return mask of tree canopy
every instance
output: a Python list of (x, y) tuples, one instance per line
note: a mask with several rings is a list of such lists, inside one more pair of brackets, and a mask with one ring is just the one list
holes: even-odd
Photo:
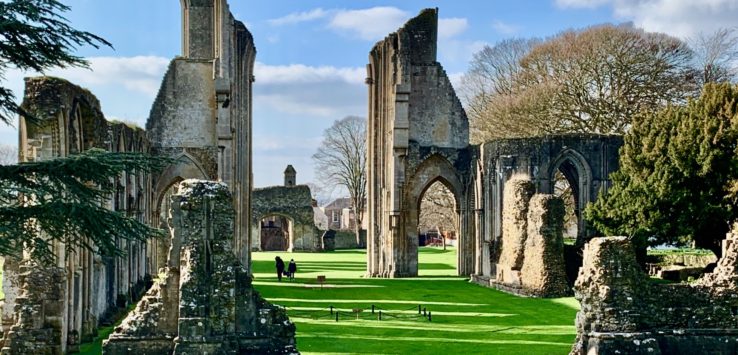
[(738, 113), (738, 87), (727, 84), (707, 84), (701, 96), (685, 105), (672, 106), (655, 113), (645, 113), (634, 116), (631, 130), (624, 137), (624, 145), (620, 151), (620, 169), (611, 175), (612, 187), (585, 210), (585, 215), (596, 229), (607, 235), (628, 235), (641, 245), (657, 245), (665, 243), (687, 244), (694, 240), (696, 246), (710, 249), (720, 256), (720, 242), (728, 231), (730, 223), (738, 218)]
[(70, 157), (10, 165), (0, 165), (0, 255), (20, 255), (23, 250), (30, 250), (37, 259), (48, 261), (53, 257), (50, 247), (53, 240), (63, 242), (67, 248), (84, 247), (104, 255), (115, 255), (121, 253), (116, 244), (116, 240), (144, 240), (152, 236), (161, 235), (160, 231), (127, 217), (123, 213), (110, 210), (106, 205), (117, 186), (114, 177), (126, 172), (142, 174), (158, 170), (171, 163), (171, 159), (150, 157), (137, 153), (114, 153), (93, 149)]
[(543, 134), (577, 132), (600, 133), (624, 133), (629, 126), (631, 117), (642, 110), (656, 110), (670, 103), (685, 102), (688, 97), (696, 92), (693, 64), (693, 53), (684, 42), (664, 34), (647, 32), (627, 25), (599, 25), (580, 30), (565, 31), (547, 40), (508, 40), (484, 49), (475, 55), (469, 70), (462, 80), (467, 112), (469, 113), (472, 141), (479, 142), (496, 138), (529, 136)]

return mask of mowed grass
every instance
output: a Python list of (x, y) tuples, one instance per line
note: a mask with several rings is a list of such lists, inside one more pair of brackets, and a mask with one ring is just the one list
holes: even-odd
[[(575, 337), (574, 319), (578, 304), (573, 298), (541, 299), (517, 297), (470, 283), (464, 278), (454, 276), (456, 250), (422, 247), (419, 256), (419, 278), (389, 279), (362, 278), (367, 268), (365, 251), (351, 250), (321, 253), (253, 252), (254, 286), (263, 296), (273, 303), (287, 307), (288, 314), (297, 327), (297, 347), (302, 354), (334, 353), (349, 354), (568, 354)], [(291, 258), (298, 262), (297, 280), (277, 282), (273, 258), (278, 255), (288, 263)], [(431, 321), (417, 314), (418, 305), (432, 313)], [(326, 286), (322, 289), (316, 284), (317, 275), (326, 275)], [(339, 310), (339, 321), (330, 313), (329, 306)], [(383, 310), (383, 320), (377, 320), (379, 308)], [(358, 321), (353, 309), (362, 309)], [(370, 313), (373, 304), (377, 313)]]

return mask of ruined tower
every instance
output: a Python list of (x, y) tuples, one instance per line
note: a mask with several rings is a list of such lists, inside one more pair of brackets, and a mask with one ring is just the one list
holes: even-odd
[[(367, 236), (368, 272), (369, 276), (396, 277), (417, 275), (417, 255), (418, 241), (417, 232), (419, 200), (426, 188), (436, 181), (441, 181), (455, 194), (461, 219), (460, 243), (468, 243), (467, 193), (462, 182), (468, 174), (470, 164), (468, 119), (443, 68), (437, 61), (438, 9), (425, 9), (396, 32), (392, 33), (374, 46), (370, 53), (367, 67), (369, 91), (367, 178), (368, 176), (368, 232)], [(459, 245), (459, 274), (470, 274), (473, 249), (466, 245)]]
[(166, 206), (165, 198), (174, 184), (185, 179), (194, 178), (224, 181), (230, 187), (236, 208), (235, 249), (245, 265), (249, 265), (247, 249), (250, 230), (249, 226), (251, 177), (251, 126), (253, 67), (256, 52), (252, 36), (242, 22), (234, 19), (225, 0), (182, 0), (182, 56), (172, 60), (165, 76), (146, 125), (153, 153), (168, 155), (179, 159), (179, 163), (170, 167), (154, 180), (154, 201), (157, 218)]
[(296, 185), (296, 171), (292, 165), (288, 165), (285, 170), (284, 173), (284, 186), (290, 187)]

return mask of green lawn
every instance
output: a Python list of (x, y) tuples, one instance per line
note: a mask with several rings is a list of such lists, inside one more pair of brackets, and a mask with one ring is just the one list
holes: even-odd
[[(324, 353), (460, 354), (464, 353), (497, 354), (567, 354), (575, 337), (574, 320), (577, 304), (573, 298), (551, 299), (537, 299), (517, 297), (470, 283), (463, 278), (454, 276), (455, 249), (420, 248), (420, 277), (404, 279), (364, 279), (366, 252), (353, 250), (324, 253), (297, 253), (275, 252), (253, 253), (254, 284), (256, 289), (271, 302), (287, 307), (288, 313), (297, 326), (297, 347), (303, 354)], [(277, 283), (273, 258), (278, 254), (287, 262), (293, 257), (298, 265), (297, 279), (291, 282), (284, 280)], [(432, 313), (432, 322), (417, 315), (418, 304)], [(317, 275), (325, 275), (327, 280), (326, 288), (315, 287)], [(371, 305), (383, 310), (383, 320), (377, 320), (378, 313), (371, 314)], [(339, 321), (330, 313), (329, 306), (339, 310)], [(352, 309), (364, 309), (357, 320)]]

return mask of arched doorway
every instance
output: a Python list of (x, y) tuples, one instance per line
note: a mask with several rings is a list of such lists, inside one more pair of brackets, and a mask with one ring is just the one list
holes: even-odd
[[(406, 204), (408, 209), (405, 215), (404, 231), (406, 236), (399, 248), (401, 252), (398, 256), (399, 261), (394, 276), (418, 276), (418, 247), (419, 243), (418, 232), (422, 198), (435, 183), (439, 183), (447, 190), (446, 194), (453, 195), (453, 202), (456, 219), (456, 275), (470, 275), (473, 271), (473, 264), (475, 252), (474, 247), (474, 240), (468, 235), (472, 226), (468, 223), (469, 219), (467, 204), (466, 191), (456, 170), (443, 155), (434, 154), (424, 160), (409, 180), (407, 186)], [(445, 191), (440, 187), (438, 191)]]
[(458, 245), (459, 225), (459, 210), (457, 206), (457, 198), (444, 180), (439, 178), (429, 184), (423, 192), (418, 202), (418, 235), (419, 239), (418, 276), (457, 275), (456, 251)]
[(561, 197), (564, 201), (566, 207), (564, 238), (569, 240), (574, 239), (579, 243), (587, 236), (586, 224), (583, 217), (583, 212), (590, 200), (590, 186), (592, 178), (591, 171), (585, 158), (580, 154), (573, 150), (565, 150), (553, 162), (549, 171), (550, 191), (546, 192)]
[(271, 214), (263, 217), (259, 220), (260, 226), (260, 251), (290, 251), (293, 249), (294, 239), (294, 224), (293, 219), (283, 215), (275, 214)]

